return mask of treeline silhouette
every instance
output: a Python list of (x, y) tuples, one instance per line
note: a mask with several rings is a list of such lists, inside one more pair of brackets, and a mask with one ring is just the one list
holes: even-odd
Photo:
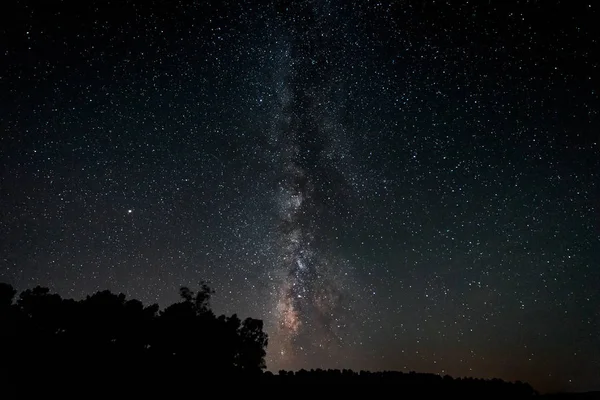
[(196, 293), (185, 287), (180, 289), (181, 301), (160, 310), (157, 304), (145, 307), (139, 300), (127, 300), (124, 294), (114, 294), (107, 290), (98, 292), (81, 300), (65, 299), (41, 286), (23, 291), (14, 302), (16, 292), (11, 285), (0, 283), (0, 349), (2, 370), (0, 376), (10, 382), (27, 380), (25, 384), (42, 381), (55, 386), (57, 382), (67, 380), (70, 384), (107, 384), (118, 381), (121, 386), (140, 377), (147, 379), (185, 379), (260, 375), (265, 367), (265, 358), (268, 339), (261, 320), (247, 318), (242, 321), (235, 314), (229, 317), (222, 315), (217, 317), (210, 308), (210, 301), (213, 291), (203, 282)]
[(500, 380), (460, 379), (432, 374), (340, 370), (280, 371), (277, 375), (266, 370), (265, 359), (268, 336), (263, 330), (263, 321), (251, 318), (241, 320), (236, 316), (216, 316), (209, 306), (213, 290), (202, 281), (196, 292), (186, 287), (180, 289), (180, 301), (160, 310), (158, 305), (144, 306), (140, 301), (107, 291), (100, 291), (81, 300), (65, 299), (41, 286), (25, 290), (16, 298), (16, 290), (8, 284), (0, 283), (0, 378), (9, 383), (0, 390), (0, 398), (9, 393), (18, 397), (58, 390), (82, 390), (99, 392), (115, 388), (132, 388), (138, 393), (152, 394), (154, 390), (189, 385), (221, 385), (225, 382), (235, 382), (275, 384), (336, 384), (402, 385), (405, 392), (414, 389), (421, 394), (433, 393), (530, 396), (537, 393), (527, 383), (510, 383)]
[(347, 369), (330, 369), (326, 370), (318, 369), (300, 370), (296, 372), (282, 370), (276, 375), (267, 371), (262, 376), (265, 382), (275, 383), (318, 384), (342, 384), (346, 385), (361, 384), (379, 385), (386, 384), (403, 385), (405, 390), (412, 388), (423, 394), (443, 393), (448, 394), (465, 394), (515, 396), (531, 396), (539, 394), (528, 384), (521, 382), (507, 382), (500, 379), (454, 378), (448, 375), (442, 376), (436, 374), (411, 372), (407, 373), (395, 371), (385, 371), (377, 372), (363, 371), (357, 372)]

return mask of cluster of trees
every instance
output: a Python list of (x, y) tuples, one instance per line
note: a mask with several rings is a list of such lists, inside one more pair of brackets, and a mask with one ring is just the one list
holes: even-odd
[(521, 382), (509, 383), (501, 380), (459, 379), (431, 374), (339, 370), (281, 371), (277, 374), (264, 371), (267, 340), (262, 321), (250, 318), (241, 321), (237, 316), (216, 316), (210, 308), (212, 290), (203, 282), (196, 293), (185, 287), (180, 289), (181, 300), (162, 310), (157, 305), (145, 306), (138, 300), (127, 300), (125, 295), (102, 291), (80, 300), (64, 299), (42, 287), (25, 290), (15, 300), (16, 292), (9, 284), (0, 284), (0, 380), (6, 380), (8, 385), (0, 385), (0, 398), (7, 394), (19, 397), (31, 395), (36, 391), (44, 395), (56, 390), (84, 388), (86, 394), (119, 388), (133, 389), (137, 395), (152, 394), (159, 388), (174, 388), (181, 391), (187, 384), (191, 387), (198, 384), (222, 386), (223, 382), (244, 380), (245, 382), (275, 384), (388, 384), (401, 385), (408, 390), (412, 388), (421, 394), (427, 393), (529, 396), (537, 394), (529, 385)]
[(285, 384), (289, 383), (304, 384), (338, 384), (348, 385), (357, 384), (386, 385), (390, 384), (401, 385), (406, 388), (413, 388), (421, 394), (433, 393), (458, 394), (494, 395), (524, 397), (533, 396), (538, 394), (529, 384), (521, 382), (507, 382), (499, 379), (453, 378), (447, 375), (443, 377), (437, 374), (419, 373), (414, 372), (406, 373), (394, 371), (385, 371), (377, 372), (363, 371), (357, 372), (346, 369), (341, 370), (335, 369), (324, 370), (320, 369), (289, 371), (281, 370), (277, 375), (266, 371), (262, 376), (265, 382)]
[(0, 352), (4, 371), (0, 371), (0, 377), (26, 378), (30, 383), (45, 379), (54, 383), (61, 379), (67, 379), (71, 382), (91, 381), (102, 382), (118, 380), (135, 380), (133, 376), (158, 377), (164, 379), (170, 376), (180, 378), (242, 375), (246, 376), (261, 375), (264, 368), (268, 338), (261, 320), (249, 318), (242, 321), (236, 316), (215, 316), (210, 307), (211, 290), (204, 282), (196, 293), (185, 287), (180, 290), (181, 300), (160, 311), (158, 305), (145, 306), (138, 300), (127, 300), (125, 295), (103, 290), (81, 300), (65, 299), (40, 286), (23, 291), (15, 301), (16, 292), (10, 285), (0, 283)]

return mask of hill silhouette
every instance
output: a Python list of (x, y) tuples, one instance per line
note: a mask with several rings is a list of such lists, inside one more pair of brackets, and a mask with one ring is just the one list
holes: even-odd
[(210, 386), (230, 382), (260, 383), (277, 385), (304, 384), (335, 385), (401, 385), (402, 393), (435, 394), (464, 394), (518, 396), (532, 396), (538, 394), (531, 386), (522, 382), (509, 383), (498, 379), (489, 380), (443, 376), (433, 374), (339, 370), (281, 371), (277, 374), (265, 370), (265, 358), (269, 335), (263, 331), (263, 321), (251, 318), (241, 319), (236, 316), (215, 315), (209, 306), (213, 290), (203, 282), (196, 292), (186, 287), (180, 289), (180, 301), (160, 310), (157, 304), (145, 306), (139, 301), (107, 290), (97, 292), (80, 300), (64, 299), (41, 286), (23, 291), (15, 300), (16, 290), (8, 284), (0, 283), (0, 344), (3, 386), (0, 398), (23, 397), (34, 393), (45, 394), (55, 391), (103, 392), (126, 388), (140, 394), (170, 387), (179, 390), (201, 384)]

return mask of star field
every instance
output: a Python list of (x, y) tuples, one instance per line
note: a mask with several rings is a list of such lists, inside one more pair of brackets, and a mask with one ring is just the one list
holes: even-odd
[(593, 3), (531, 2), (352, 2), (322, 0), (303, 2), (158, 2), (44, 2), (14, 1), (0, 6), (0, 239), (0, 279), (22, 290), (38, 284), (75, 299), (106, 288), (162, 307), (178, 300), (178, 287), (206, 280), (216, 292), (212, 301), (215, 311), (263, 319), (269, 336), (268, 369), (347, 368), (358, 370), (402, 370), (528, 381), (538, 390), (600, 390), (600, 262), (600, 124), (598, 7)]

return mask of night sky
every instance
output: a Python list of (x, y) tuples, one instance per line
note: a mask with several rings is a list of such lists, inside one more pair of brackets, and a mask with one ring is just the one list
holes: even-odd
[(600, 390), (600, 38), (596, 30), (600, 16), (596, 2), (500, 1), (442, 2), (316, 0), (307, 2), (201, 1), (5, 1), (0, 5), (0, 279), (22, 290), (40, 284), (66, 297), (78, 298), (106, 288), (163, 307), (177, 300), (180, 285), (195, 288), (202, 279), (216, 290), (212, 303), (215, 312), (262, 318), (270, 338), (267, 363), (269, 370), (311, 368), (387, 369), (529, 381), (537, 390)]

